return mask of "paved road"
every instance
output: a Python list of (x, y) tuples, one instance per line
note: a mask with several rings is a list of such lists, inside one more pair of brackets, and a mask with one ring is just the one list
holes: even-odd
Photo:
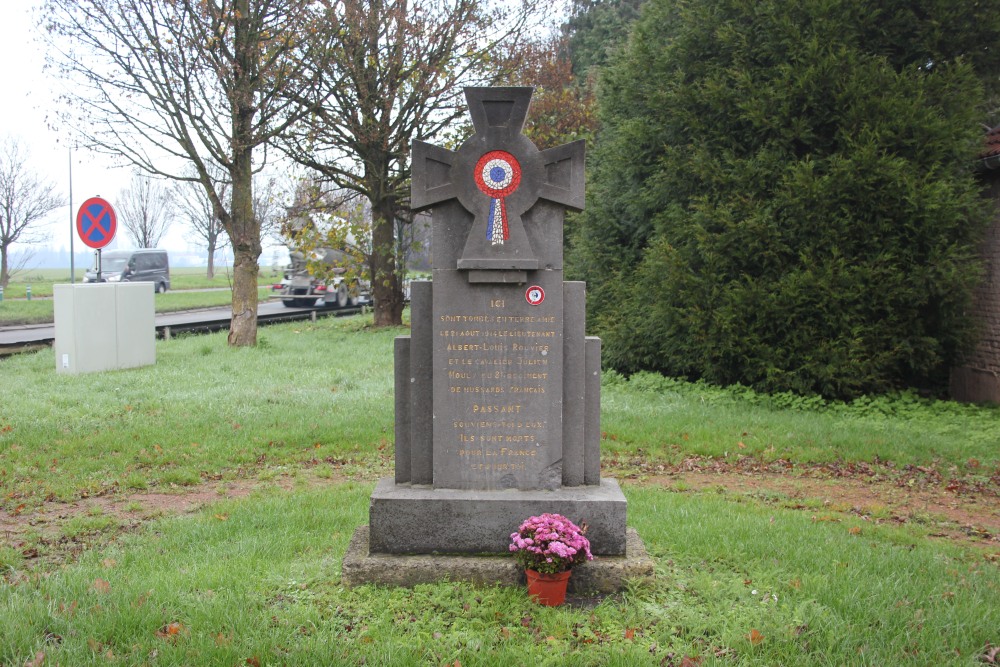
[[(232, 291), (232, 287), (210, 287), (208, 288), (196, 288), (179, 290), (175, 289), (171, 290), (171, 293), (183, 292), (207, 292), (228, 291)], [(32, 300), (51, 301), (54, 297), (50, 294), (46, 295), (33, 295)], [(24, 301), (29, 300), (25, 297), (15, 297), (5, 296), (3, 300), (10, 301)], [(259, 285), (264, 288), (268, 288), (268, 284)], [(83, 283), (75, 283), (78, 284), (85, 284)]]
[[(170, 327), (172, 332), (195, 330), (202, 331), (227, 329), (231, 320), (231, 308), (227, 307), (155, 314), (155, 325), (158, 333), (162, 333), (165, 327)], [(54, 324), (46, 324), (0, 327), (0, 349), (33, 345), (48, 345), (54, 338)], [(319, 308), (287, 308), (278, 300), (258, 303), (258, 321), (270, 321), (286, 319), (309, 319), (314, 311), (320, 316), (353, 314), (359, 312), (360, 308), (351, 308), (338, 310)]]

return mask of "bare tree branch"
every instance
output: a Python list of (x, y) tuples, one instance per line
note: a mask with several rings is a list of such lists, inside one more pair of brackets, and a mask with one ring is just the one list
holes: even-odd
[(141, 248), (156, 248), (166, 231), (170, 222), (168, 216), (171, 203), (170, 194), (163, 185), (149, 177), (140, 173), (135, 173), (128, 187), (120, 191), (116, 204), (117, 217), (119, 222), (137, 246)]
[(311, 96), (297, 98), (313, 112), (288, 128), (283, 149), (293, 158), (339, 188), (355, 191), (370, 201), (372, 217), (372, 250), (369, 268), (374, 292), (376, 325), (400, 324), (403, 302), (396, 262), (394, 228), (406, 206), (412, 140), (434, 137), (463, 114), (462, 86), (487, 85), (509, 75), (508, 44), (517, 44), (535, 18), (533, 1), (494, 4), (479, 0), (331, 0), (316, 31), (328, 35), (327, 44), (339, 40), (340, 47), (330, 52), (327, 68), (317, 87), (306, 90)]
[[(228, 242), (221, 220), (215, 211), (211, 200), (199, 182), (180, 181), (175, 183), (172, 192), (172, 199), (182, 218), (195, 236), (204, 243), (207, 250), (207, 277), (211, 279), (215, 274), (215, 253), (226, 246)], [(213, 186), (222, 193), (223, 198), (228, 198), (227, 193), (229, 186), (221, 169), (215, 169), (213, 179), (217, 183)]]
[(57, 193), (54, 183), (45, 181), (29, 167), (27, 152), (18, 141), (8, 138), (0, 146), (0, 287), (6, 288), (11, 277), (24, 267), (31, 255), (24, 255), (13, 267), (9, 263), (9, 250), (13, 243), (37, 243), (47, 239), (47, 235), (38, 225), (49, 213), (65, 204), (63, 197)]
[[(307, 112), (297, 99), (316, 96), (310, 89), (323, 71), (328, 45), (309, 38), (318, 2), (309, 0), (44, 0), (42, 24), (50, 38), (50, 61), (72, 84), (73, 95), (65, 118), (93, 148), (120, 156), (149, 173), (200, 183), (234, 246), (233, 316), (229, 340), (232, 345), (253, 345), (256, 341), (257, 274), (262, 232), (253, 210), (252, 175), (266, 163), (266, 145)], [(211, 166), (223, 167), (230, 190), (221, 189)]]

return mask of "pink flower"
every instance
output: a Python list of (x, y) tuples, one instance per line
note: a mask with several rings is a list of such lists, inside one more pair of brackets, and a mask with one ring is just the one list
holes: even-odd
[(592, 559), (589, 542), (585, 536), (586, 528), (581, 528), (565, 517), (557, 514), (545, 513), (539, 516), (530, 517), (523, 522), (516, 533), (512, 533), (510, 550), (518, 561), (527, 568), (549, 573), (564, 571), (569, 569), (575, 565)]

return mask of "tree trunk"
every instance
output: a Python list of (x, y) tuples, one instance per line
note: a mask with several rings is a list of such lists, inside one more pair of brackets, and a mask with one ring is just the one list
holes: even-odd
[(373, 206), (372, 252), (371, 257), (372, 283), (374, 304), (374, 325), (378, 327), (383, 326), (397, 326), (402, 324), (403, 298), (395, 263), (394, 216), (386, 205)]
[(6, 289), (10, 280), (8, 262), (8, 245), (0, 245), (0, 287)]
[(231, 346), (252, 346), (256, 344), (258, 292), (257, 285), (259, 267), (258, 260), (262, 250), (260, 231), (253, 214), (252, 197), (252, 174), (250, 152), (246, 151), (234, 160), (232, 192), (232, 217), (230, 234), (234, 253), (234, 273), (232, 303), (232, 319), (228, 341)]
[(234, 254), (234, 271), (232, 305), (232, 319), (228, 341), (231, 346), (251, 346), (256, 345), (258, 292), (257, 285), (259, 267), (258, 260), (262, 251), (260, 227), (253, 213), (252, 178), (252, 152), (248, 150), (236, 151), (231, 171), (232, 181), (232, 198), (230, 227), (229, 231)]
[(256, 345), (258, 296), (257, 283), (259, 266), (258, 259), (262, 251), (260, 225), (254, 216), (252, 189), (253, 118), (255, 113), (253, 84), (256, 68), (253, 39), (249, 23), (250, 12), (247, 0), (237, 0), (234, 6), (234, 58), (238, 71), (231, 100), (233, 158), (229, 169), (232, 183), (232, 201), (229, 233), (234, 253), (234, 272), (231, 325), (228, 340), (230, 346), (252, 346)]
[(207, 274), (207, 278), (210, 279), (214, 278), (214, 255), (216, 243), (216, 238), (212, 235), (208, 240)]
[(258, 239), (255, 249), (253, 244), (234, 243), (234, 275), (232, 301), (232, 318), (228, 341), (230, 346), (251, 346), (256, 345), (258, 293), (257, 285), (258, 263), (261, 247)]

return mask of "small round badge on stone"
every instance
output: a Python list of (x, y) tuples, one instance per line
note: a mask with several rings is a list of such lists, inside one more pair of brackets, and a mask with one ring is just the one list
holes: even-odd
[(528, 303), (535, 306), (539, 305), (544, 301), (545, 295), (544, 290), (539, 286), (532, 286), (527, 289), (525, 296)]

